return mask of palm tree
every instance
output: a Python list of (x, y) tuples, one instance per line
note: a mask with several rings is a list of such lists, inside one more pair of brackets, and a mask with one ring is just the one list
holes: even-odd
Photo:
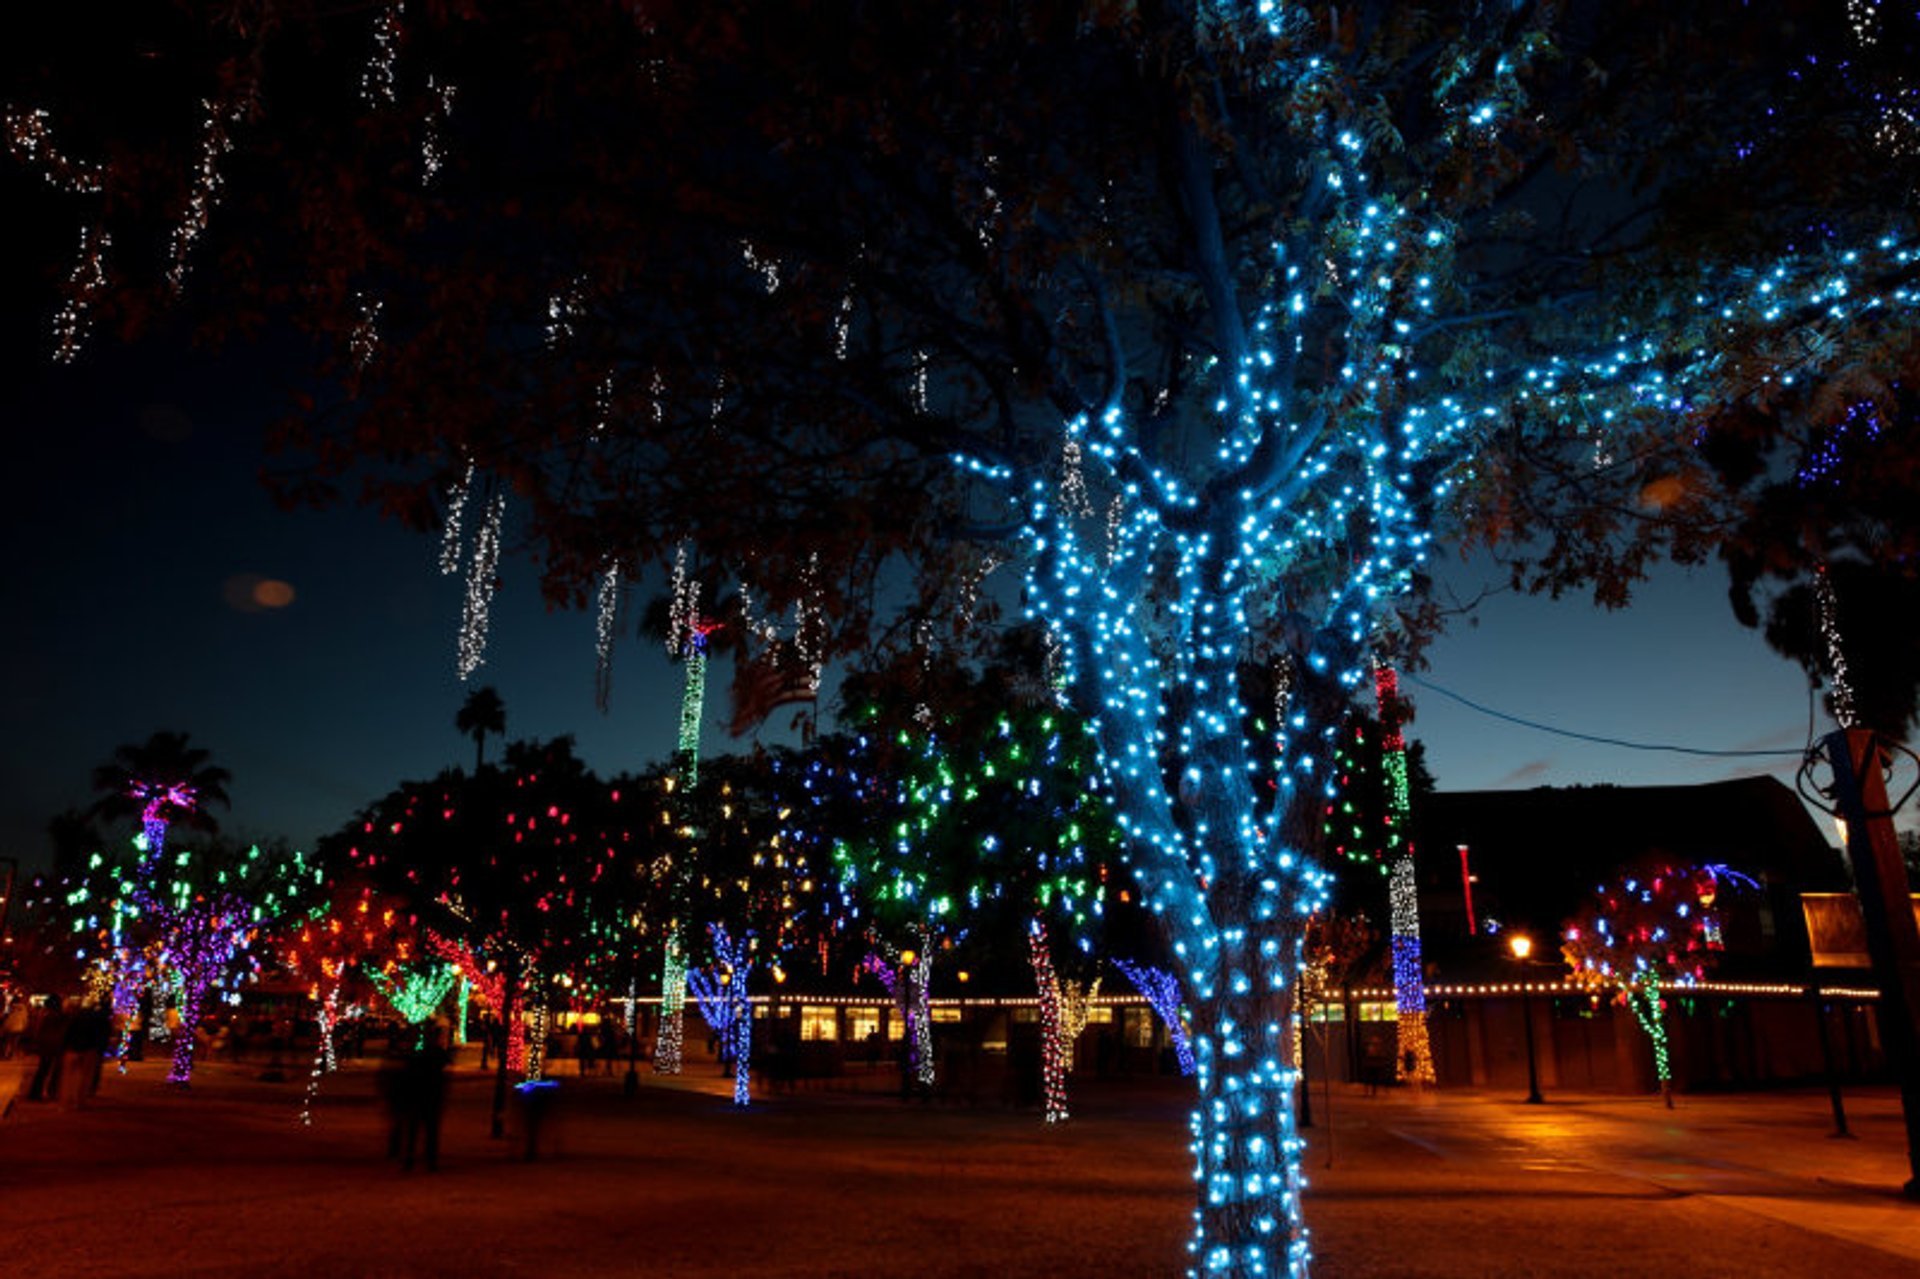
[(476, 773), (484, 765), (484, 738), (488, 734), (504, 735), (506, 723), (504, 703), (497, 691), (491, 686), (482, 686), (469, 693), (456, 717), (456, 728), (463, 735), (471, 735), (476, 743)]
[(189, 744), (189, 734), (157, 731), (144, 743), (125, 743), (116, 748), (110, 760), (94, 770), (93, 783), (101, 795), (88, 812), (108, 821), (138, 815), (148, 839), (147, 859), (157, 861), (170, 825), (179, 822), (207, 832), (217, 831), (219, 825), (205, 808), (211, 801), (231, 807), (226, 787), (232, 776), (227, 769), (209, 764), (210, 751)]

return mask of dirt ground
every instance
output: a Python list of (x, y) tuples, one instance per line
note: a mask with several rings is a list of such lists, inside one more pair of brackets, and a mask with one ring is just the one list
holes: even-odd
[[(882, 1093), (816, 1089), (764, 1098), (738, 1112), (710, 1065), (676, 1083), (651, 1079), (631, 1098), (616, 1078), (562, 1079), (533, 1161), (521, 1140), (488, 1137), (489, 1080), (456, 1072), (438, 1170), (405, 1172), (384, 1157), (386, 1130), (371, 1068), (353, 1067), (326, 1080), (309, 1127), (298, 1123), (306, 1072), (265, 1083), (254, 1066), (210, 1065), (186, 1095), (167, 1088), (153, 1061), (106, 1080), (101, 1095), (79, 1111), (21, 1102), (0, 1132), (0, 1276), (552, 1276), (1157, 1276), (1183, 1273), (1192, 1190), (1180, 1080), (1076, 1081), (1076, 1117), (1050, 1129), (1032, 1111), (906, 1103)], [(1319, 1277), (1683, 1276), (1687, 1279), (1920, 1275), (1920, 1210), (1890, 1193), (1905, 1171), (1897, 1114), (1883, 1097), (1858, 1104), (1855, 1144), (1828, 1142), (1823, 1099), (1803, 1094), (1684, 1105), (1674, 1113), (1642, 1099), (1565, 1100), (1544, 1109), (1476, 1095), (1368, 1097), (1338, 1094), (1311, 1135), (1309, 1213)]]

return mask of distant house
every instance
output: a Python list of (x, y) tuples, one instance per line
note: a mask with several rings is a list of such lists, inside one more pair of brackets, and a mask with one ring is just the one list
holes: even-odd
[(1434, 794), (1415, 820), (1423, 941), (1432, 981), (1477, 980), (1501, 974), (1505, 951), (1503, 934), (1522, 930), (1536, 939), (1538, 958), (1557, 958), (1560, 927), (1617, 869), (1644, 856), (1663, 855), (1686, 864), (1724, 866), (1757, 882), (1757, 889), (1730, 891), (1722, 905), (1726, 943), (1716, 974), (1727, 979), (1805, 980), (1811, 961), (1799, 893), (1845, 890), (1850, 886), (1844, 863), (1794, 792), (1773, 777), (1757, 776), (1701, 785), (1648, 787), (1595, 786)]

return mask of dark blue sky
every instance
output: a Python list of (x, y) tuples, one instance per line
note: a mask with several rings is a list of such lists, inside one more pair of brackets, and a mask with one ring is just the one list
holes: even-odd
[[(467, 690), (452, 670), (462, 584), (436, 572), (437, 543), (357, 509), (279, 512), (258, 481), (261, 433), (284, 403), (271, 376), (236, 361), (98, 349), (72, 369), (20, 358), (45, 342), (42, 329), (15, 336), (0, 408), (13, 460), (0, 480), (9, 566), (0, 583), (0, 701), (9, 753), (0, 781), (0, 854), (41, 861), (49, 815), (91, 801), (90, 773), (117, 745), (162, 729), (186, 731), (234, 773), (228, 830), (257, 837), (282, 834), (304, 847), (399, 781), (472, 759), (451, 723)], [(1731, 620), (1718, 570), (1666, 574), (1626, 613), (1604, 614), (1585, 601), (1496, 597), (1436, 646), (1427, 679), (1504, 712), (1590, 734), (1708, 748), (1798, 750), (1808, 733), (1804, 677)], [(593, 618), (544, 611), (529, 561), (507, 559), (487, 665), (474, 677), (503, 693), (512, 736), (576, 735), (585, 759), (605, 774), (646, 765), (672, 749), (681, 673), (655, 645), (628, 635), (620, 644), (609, 714), (593, 707)], [(1414, 735), (1427, 743), (1430, 765), (1444, 789), (1521, 788), (1544, 784), (1695, 782), (1766, 770), (1791, 780), (1797, 761), (1712, 759), (1590, 745), (1503, 723), (1416, 687)], [(290, 584), (292, 603), (275, 609), (236, 607), (236, 580), (250, 574)], [(725, 750), (725, 667), (716, 665), (708, 705), (707, 750)], [(1454, 563), (1444, 573), (1463, 596), (1488, 574)]]

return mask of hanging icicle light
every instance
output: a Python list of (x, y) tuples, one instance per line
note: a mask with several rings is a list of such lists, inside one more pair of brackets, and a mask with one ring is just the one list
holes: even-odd
[(192, 177), (187, 202), (180, 221), (172, 231), (166, 280), (177, 294), (183, 288), (189, 268), (192, 249), (209, 224), (211, 214), (224, 183), (219, 168), (220, 159), (233, 148), (229, 128), (242, 120), (246, 114), (247, 95), (237, 91), (220, 101), (203, 100), (204, 117), (199, 155)]
[(446, 514), (438, 567), (443, 575), (451, 575), (459, 571), (463, 548), (463, 523), (464, 513), (471, 491), (475, 470), (474, 464), (469, 461), (460, 479), (448, 489)]
[(854, 306), (854, 295), (850, 285), (843, 295), (835, 315), (833, 330), (834, 353), (837, 359), (845, 360), (848, 354)]
[(911, 382), (911, 400), (914, 411), (920, 414), (927, 414), (929, 406), (929, 380), (930, 358), (927, 352), (923, 349), (915, 352), (912, 369)]
[(497, 566), (506, 497), (504, 493), (495, 493), (488, 503), (485, 520), (476, 537), (470, 565), (457, 650), (456, 670), (460, 679), (465, 680), (484, 663), (489, 627), (490, 601), (497, 587)]
[(363, 292), (355, 296), (356, 320), (349, 337), (349, 352), (357, 370), (363, 370), (371, 363), (379, 348), (380, 339), (378, 323), (383, 306), (382, 300), (368, 298)]
[(432, 185), (444, 167), (446, 156), (444, 129), (450, 120), (458, 86), (438, 82), (434, 76), (428, 75), (427, 88), (432, 100), (423, 125), (421, 141), (421, 181), (423, 187)]
[(1851, 729), (1859, 726), (1837, 618), (1837, 603), (1826, 565), (1822, 563), (1816, 567), (1815, 580), (1818, 622), (1826, 653), (1828, 671), (1832, 690), (1831, 700), (1834, 717), (1843, 729)]
[(54, 342), (53, 359), (62, 364), (72, 363), (81, 351), (91, 327), (93, 304), (107, 286), (106, 257), (112, 238), (103, 228), (82, 227), (78, 257), (68, 280), (66, 299), (51, 320)]
[(598, 589), (596, 624), (595, 702), (598, 709), (604, 713), (608, 708), (611, 688), (613, 640), (615, 636), (619, 598), (620, 569), (618, 562), (609, 564)]
[(371, 108), (392, 105), (396, 99), (397, 85), (396, 66), (402, 30), (401, 21), (404, 6), (400, 0), (392, 4), (375, 19), (373, 34), (373, 46), (362, 72), (361, 89), (362, 100)]

